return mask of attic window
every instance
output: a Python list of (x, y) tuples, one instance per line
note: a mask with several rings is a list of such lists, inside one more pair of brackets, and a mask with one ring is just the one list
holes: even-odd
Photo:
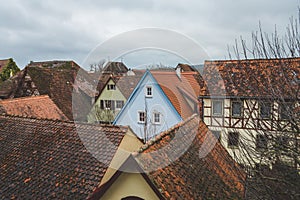
[(107, 90), (116, 90), (116, 88), (115, 84), (108, 84), (107, 86)]
[(145, 96), (148, 97), (152, 97), (153, 95), (153, 93), (152, 86), (146, 86)]

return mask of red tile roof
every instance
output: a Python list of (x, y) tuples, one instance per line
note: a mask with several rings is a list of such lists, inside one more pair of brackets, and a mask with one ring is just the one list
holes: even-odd
[(19, 98), (3, 100), (1, 101), (0, 99), (0, 107), (4, 108), (3, 109), (3, 112), (9, 115), (14, 115), (18, 116), (31, 117), (37, 118), (50, 119), (67, 120), (67, 118), (62, 112), (54, 103), (49, 97), (48, 95), (44, 95), (40, 96), (36, 96)]
[[(36, 95), (48, 95), (53, 101), (68, 118), (68, 119), (85, 120), (88, 113), (91, 107), (91, 92), (86, 90), (82, 83), (75, 78), (80, 73), (80, 79), (85, 79), (84, 83), (92, 83), (93, 79), (73, 61), (47, 61), (45, 62), (32, 62), (15, 76), (1, 84), (0, 85), (0, 97), (5, 98), (12, 98)], [(74, 108), (71, 106), (74, 104)], [(77, 80), (75, 84), (75, 79)]]
[[(185, 121), (166, 131), (157, 136), (155, 141), (150, 141), (142, 147), (136, 158), (142, 168), (146, 171), (156, 166), (158, 166), (173, 157), (169, 151), (176, 152), (180, 152), (186, 144), (188, 148), (181, 157), (174, 161), (168, 166), (149, 172), (148, 175), (157, 188), (166, 199), (239, 199), (244, 197), (244, 188), (245, 174), (240, 167), (230, 156), (224, 147), (218, 142), (215, 144), (213, 139), (204, 145), (205, 137), (213, 138), (214, 137), (205, 124), (200, 119), (196, 114)], [(200, 148), (212, 149), (206, 157), (200, 159), (199, 154)], [(149, 154), (150, 152), (160, 150), (158, 154)], [(188, 141), (194, 137), (191, 145)], [(162, 147), (167, 147), (163, 151)], [(179, 138), (175, 136), (179, 134)]]
[(294, 98), (300, 95), (299, 85), (300, 77), (300, 58), (289, 58), (285, 59), (264, 59), (242, 60), (216, 61), (206, 61), (204, 69), (203, 77), (208, 87), (202, 89), (201, 96), (226, 96), (253, 97), (264, 97), (269, 98), (275, 96), (279, 98)]
[(197, 102), (197, 98), (199, 94), (200, 88), (199, 84), (197, 84), (197, 81), (194, 76), (196, 76), (198, 72), (190, 72), (182, 73), (181, 78), (179, 78), (174, 70), (170, 71), (157, 71), (155, 70), (150, 72), (158, 83), (173, 105), (182, 118), (185, 119), (189, 117), (199, 110), (193, 106), (189, 105), (188, 101), (193, 102), (196, 106)]
[[(86, 148), (86, 144), (97, 147), (97, 156), (101, 157), (104, 163), (110, 163), (117, 149), (127, 130), (128, 129), (124, 127), (104, 125), (100, 126), (81, 123), (77, 124), (70, 122), (24, 118), (7, 116), (0, 116), (0, 183), (0, 190), (1, 198), (6, 199), (63, 199), (67, 198), (74, 199), (84, 199), (88, 197), (99, 183), (103, 177), (107, 169), (106, 165), (94, 158)], [(78, 134), (79, 129), (82, 137), (87, 138), (84, 145)], [(106, 138), (116, 145), (106, 146)], [(106, 134), (99, 134), (101, 132)]]

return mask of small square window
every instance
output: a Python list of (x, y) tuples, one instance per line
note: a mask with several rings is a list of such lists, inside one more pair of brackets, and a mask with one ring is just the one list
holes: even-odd
[(145, 123), (146, 119), (146, 113), (142, 111), (139, 111), (138, 114), (138, 122), (141, 123)]
[(267, 149), (268, 141), (268, 139), (266, 135), (257, 135), (256, 138), (256, 149), (258, 150), (262, 150)]
[(153, 95), (152, 86), (147, 86), (146, 89), (145, 94), (146, 92), (146, 97), (152, 97)]
[(107, 86), (107, 90), (116, 90), (116, 88), (115, 84), (108, 84)]
[(212, 103), (212, 114), (215, 116), (221, 116), (223, 113), (223, 101), (219, 100), (213, 100)]
[(232, 117), (241, 117), (242, 115), (243, 106), (241, 105), (243, 105), (241, 101), (234, 101), (232, 102), (231, 113)]
[(116, 109), (122, 109), (124, 105), (124, 101), (118, 100), (116, 102)]
[(270, 102), (259, 102), (259, 117), (262, 119), (269, 119), (271, 118), (272, 106), (273, 104)]
[(239, 141), (239, 133), (237, 132), (229, 132), (228, 135), (228, 147), (230, 148), (234, 148), (238, 147)]
[(153, 123), (156, 124), (160, 124), (161, 122), (161, 117), (160, 113), (156, 112), (153, 114)]
[(281, 120), (288, 120), (292, 114), (294, 105), (293, 102), (283, 102), (279, 103), (279, 116)]

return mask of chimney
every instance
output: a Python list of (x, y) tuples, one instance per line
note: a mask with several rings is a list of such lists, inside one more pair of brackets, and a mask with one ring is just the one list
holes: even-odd
[(179, 79), (181, 79), (181, 72), (182, 70), (180, 66), (177, 66), (176, 71), (176, 73)]

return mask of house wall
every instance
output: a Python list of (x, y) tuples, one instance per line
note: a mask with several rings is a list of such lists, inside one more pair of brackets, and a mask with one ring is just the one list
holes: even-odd
[[(108, 90), (107, 87), (108, 84), (115, 84), (113, 80), (111, 79), (110, 79), (104, 88), (102, 92), (98, 98), (93, 106), (89, 115), (88, 116), (88, 122), (91, 123), (98, 121), (93, 113), (94, 111), (95, 113), (95, 108), (96, 104), (100, 109), (100, 101), (103, 100), (112, 100), (116, 101), (119, 100), (124, 101), (124, 105), (126, 103), (126, 99), (121, 92), (117, 86), (116, 85), (116, 90)], [(110, 118), (107, 113), (108, 112), (115, 118), (115, 116), (119, 113), (121, 109), (115, 109), (115, 111), (109, 111), (110, 110), (103, 111), (103, 117), (101, 117), (101, 121), (107, 122), (111, 122)], [(104, 116), (107, 115), (107, 117)]]
[[(203, 99), (203, 120), (210, 130), (215, 131), (221, 131), (221, 139), (220, 141), (227, 150), (232, 157), (239, 163), (248, 165), (251, 164), (251, 165), (258, 161), (261, 161), (262, 157), (261, 155), (262, 151), (256, 149), (256, 138), (258, 134), (262, 135), (267, 132), (269, 135), (278, 136), (283, 134), (281, 133), (292, 132), (291, 126), (288, 121), (280, 120), (278, 110), (278, 103), (276, 102), (273, 103), (272, 111), (272, 115), (271, 119), (259, 119), (259, 109), (258, 100), (253, 99), (249, 99), (243, 100), (243, 109), (241, 117), (231, 117), (231, 102), (234, 100), (228, 99), (222, 99), (223, 103), (223, 116), (212, 116), (212, 99)], [(237, 132), (240, 134), (240, 138), (245, 146), (231, 147), (228, 146), (228, 132)], [(262, 160), (262, 163), (268, 164), (267, 161)], [(255, 151), (249, 151), (249, 149), (253, 150)]]
[(105, 193), (102, 197), (101, 200), (106, 200), (119, 199), (119, 200), (125, 197), (132, 196), (140, 197), (141, 198), (147, 200), (157, 200), (159, 199), (155, 193), (142, 176), (141, 174), (137, 173), (127, 173), (123, 172), (107, 191)]
[(129, 128), (128, 131), (124, 137), (123, 138), (119, 146), (117, 151), (112, 160), (109, 167), (106, 172), (101, 181), (100, 186), (107, 182), (126, 160), (131, 154), (133, 152), (135, 152), (139, 150), (139, 149), (143, 144), (132, 132)]
[[(150, 73), (147, 73), (140, 83), (137, 87), (128, 103), (124, 107), (121, 113), (118, 117), (114, 123), (118, 125), (129, 125), (134, 132), (139, 138), (144, 139), (145, 137), (148, 139), (156, 135), (161, 132), (166, 130), (183, 120), (182, 119), (175, 109)], [(147, 125), (145, 126), (145, 123), (138, 123), (138, 111), (142, 111), (147, 112)], [(159, 112), (161, 117), (161, 124), (153, 124), (153, 112)], [(151, 97), (145, 97), (145, 91), (147, 86), (152, 86), (153, 96)], [(143, 134), (146, 126), (147, 135)]]

